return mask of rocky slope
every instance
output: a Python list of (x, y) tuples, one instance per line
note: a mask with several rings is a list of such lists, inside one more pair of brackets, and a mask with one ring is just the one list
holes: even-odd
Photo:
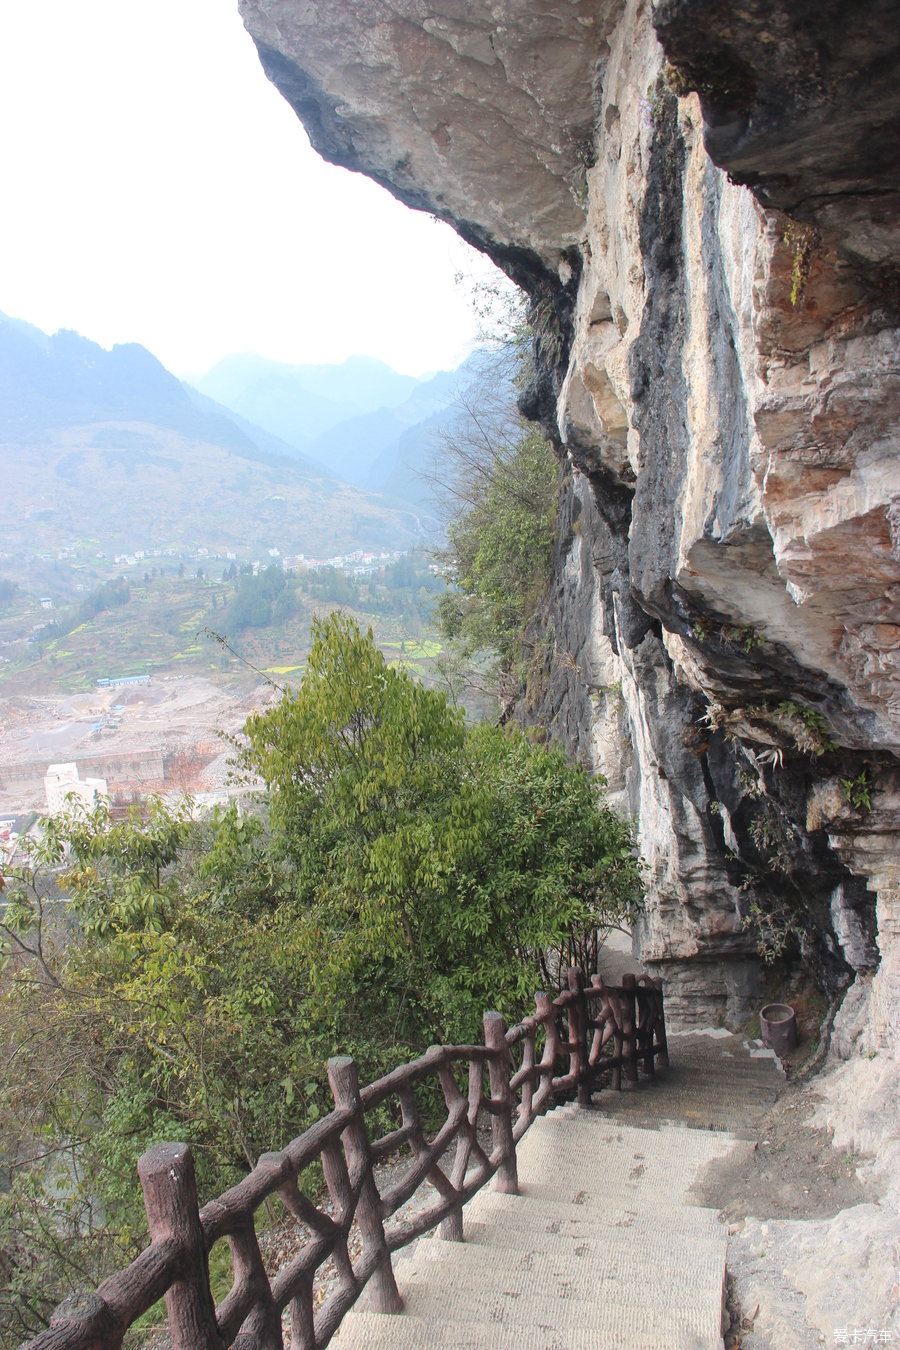
[(773, 0), (580, 0), (540, 7), (493, 0), (240, 0), (264, 66), (327, 159), (373, 176), (408, 204), (437, 213), (494, 258), (531, 295), (538, 373), (521, 406), (552, 435), (564, 467), (557, 573), (536, 640), (522, 714), (543, 723), (607, 778), (638, 816), (651, 900), (639, 937), (641, 956), (666, 977), (672, 1019), (741, 1021), (757, 997), (759, 931), (776, 943), (792, 927), (831, 998), (856, 981), (837, 1035), (900, 1057), (900, 775), (900, 433), (900, 334), (897, 315), (900, 92), (896, 4)]

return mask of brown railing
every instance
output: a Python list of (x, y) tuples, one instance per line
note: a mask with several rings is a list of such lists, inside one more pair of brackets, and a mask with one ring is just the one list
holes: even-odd
[[(192, 1154), (186, 1144), (159, 1144), (138, 1161), (152, 1244), (125, 1270), (113, 1275), (95, 1293), (67, 1298), (27, 1350), (119, 1350), (128, 1327), (165, 1294), (172, 1350), (283, 1350), (282, 1314), (290, 1309), (291, 1350), (323, 1350), (366, 1284), (372, 1310), (398, 1313), (402, 1305), (392, 1270), (391, 1254), (440, 1223), (443, 1238), (462, 1241), (462, 1207), (492, 1176), (499, 1191), (517, 1193), (516, 1144), (536, 1117), (558, 1097), (585, 1103), (607, 1072), (615, 1089), (638, 1080), (640, 1064), (647, 1073), (668, 1062), (661, 983), (626, 976), (620, 989), (606, 988), (596, 975), (587, 989), (578, 970), (569, 971), (569, 987), (556, 999), (539, 992), (534, 1016), (507, 1030), (498, 1012), (484, 1014), (485, 1045), (431, 1047), (423, 1056), (361, 1089), (354, 1060), (335, 1057), (327, 1065), (336, 1108), (280, 1152), (263, 1155), (246, 1179), (199, 1211)], [(253, 1219), (258, 1207), (276, 1194), (309, 1235), (298, 1255), (269, 1279), (261, 1254)], [(443, 1092), (448, 1117), (433, 1139), (426, 1139), (413, 1088), (436, 1076)], [(222, 1236), (230, 1241), (234, 1276), (231, 1291), (216, 1309), (209, 1286), (208, 1253)], [(298, 1176), (320, 1159), (333, 1213), (317, 1207), (299, 1191)], [(408, 1145), (413, 1157), (404, 1175), (379, 1193), (373, 1166)], [(427, 1178), (436, 1190), (438, 1201), (406, 1221), (388, 1222)], [(365, 1116), (388, 1103), (398, 1112), (400, 1125), (373, 1142), (369, 1138)], [(331, 1257), (338, 1276), (335, 1288), (317, 1310), (314, 1297), (315, 1272)], [(478, 1120), (483, 1111), (491, 1116), (490, 1156), (479, 1143)], [(347, 1246), (352, 1228), (362, 1247), (354, 1261)], [(455, 1142), (455, 1154), (449, 1174), (438, 1163)], [(455, 1068), (468, 1068), (467, 1093), (462, 1094)], [(557, 1060), (568, 1056), (568, 1072), (556, 1077)], [(542, 1030), (544, 1043), (539, 1062), (536, 1055)]]

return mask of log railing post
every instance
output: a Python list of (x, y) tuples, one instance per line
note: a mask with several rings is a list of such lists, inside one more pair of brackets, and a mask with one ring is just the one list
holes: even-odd
[(30, 1346), (96, 1347), (100, 1350), (119, 1350), (122, 1344), (122, 1328), (116, 1325), (110, 1309), (98, 1292), (76, 1292), (67, 1296), (51, 1315), (49, 1329), (31, 1343), (22, 1346), (19, 1350), (30, 1350)]
[(511, 1055), (506, 1041), (504, 1019), (498, 1012), (489, 1011), (484, 1014), (485, 1045), (491, 1052), (488, 1061), (491, 1098), (499, 1109), (492, 1114), (492, 1135), (494, 1152), (499, 1154), (499, 1162), (493, 1189), (508, 1194), (518, 1194), (517, 1162), (512, 1123), (512, 1094), (510, 1086)]
[(655, 1009), (655, 996), (653, 990), (648, 990), (642, 983), (636, 986), (637, 1020), (637, 1057), (638, 1067), (642, 1065), (646, 1076), (653, 1077), (655, 1072), (653, 1047), (654, 1041)]
[(533, 1026), (524, 1036), (522, 1042), (522, 1060), (521, 1069), (526, 1076), (522, 1078), (521, 1089), (521, 1100), (517, 1108), (517, 1119), (530, 1124), (533, 1114), (533, 1101), (537, 1084), (534, 1080), (534, 1071), (536, 1063), (535, 1030)]
[(636, 977), (632, 974), (626, 974), (622, 976), (623, 1052), (625, 1078), (630, 1083), (636, 1083), (638, 1079), (636, 1026)]
[(546, 991), (538, 991), (535, 995), (535, 1039), (539, 1027), (543, 1027), (545, 1038), (542, 1054), (537, 1066), (537, 1079), (535, 1093), (532, 1099), (531, 1112), (532, 1117), (546, 1109), (548, 1104), (552, 1105), (554, 1097), (553, 1082), (556, 1061), (561, 1051), (560, 1041), (552, 998)]
[(623, 1022), (623, 1003), (619, 989), (610, 989), (606, 992), (613, 1023), (613, 1043), (615, 1066), (612, 1070), (610, 1086), (613, 1091), (620, 1091), (622, 1075), (621, 1066), (624, 1046), (622, 1030)]
[(575, 1079), (578, 1104), (584, 1106), (591, 1105), (591, 1074), (587, 1041), (587, 1026), (588, 1018), (586, 997), (584, 993), (582, 972), (576, 967), (571, 967), (568, 972), (568, 986), (572, 996), (568, 1016), (569, 1041), (571, 1045), (570, 1054), (570, 1070)]
[(373, 1250), (378, 1253), (376, 1266), (370, 1282), (369, 1306), (373, 1312), (396, 1313), (402, 1311), (402, 1300), (396, 1285), (383, 1227), (380, 1197), (373, 1178), (368, 1136), (360, 1099), (357, 1067), (355, 1061), (348, 1057), (335, 1057), (328, 1060), (327, 1069), (330, 1086), (337, 1106), (355, 1111), (354, 1119), (342, 1135), (347, 1160), (351, 1186), (358, 1194), (356, 1217), (363, 1240), (364, 1252)]
[(657, 1057), (660, 1067), (669, 1067), (669, 1061), (665, 1023), (662, 979), (652, 979), (654, 994), (654, 1024), (652, 1030), (655, 1035), (655, 1040), (659, 1047)]
[[(556, 1061), (562, 1052), (561, 1043), (556, 1021), (555, 1011), (551, 995), (545, 991), (539, 991), (535, 994), (536, 1018), (544, 1027), (545, 1035), (545, 1043), (540, 1065), (546, 1071), (546, 1081), (552, 1083)], [(543, 1078), (540, 1086), (543, 1088)]]
[(209, 1281), (207, 1250), (199, 1218), (194, 1165), (190, 1147), (181, 1143), (161, 1143), (150, 1149), (137, 1162), (152, 1242), (172, 1240), (182, 1251), (180, 1275), (165, 1294), (172, 1350), (225, 1350), (218, 1332)]

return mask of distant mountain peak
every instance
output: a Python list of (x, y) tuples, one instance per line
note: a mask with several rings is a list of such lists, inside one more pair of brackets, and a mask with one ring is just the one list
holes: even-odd
[(253, 352), (231, 354), (223, 358), (203, 377), (191, 381), (192, 387), (289, 444), (304, 450), (308, 443), (345, 420), (405, 404), (423, 381), (397, 372), (382, 360), (368, 355), (352, 355), (340, 364), (294, 365), (271, 360)]

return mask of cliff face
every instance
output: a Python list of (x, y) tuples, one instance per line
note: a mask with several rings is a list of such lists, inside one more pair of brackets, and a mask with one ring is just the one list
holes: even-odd
[(895, 5), (775, 0), (592, 0), (540, 7), (466, 0), (240, 0), (265, 69), (292, 104), (324, 157), (374, 176), (404, 201), (448, 219), (532, 295), (539, 372), (521, 407), (553, 436), (565, 468), (555, 583), (534, 638), (531, 679), (520, 708), (602, 773), (638, 817), (651, 894), (640, 951), (666, 978), (671, 1018), (738, 1021), (749, 1012), (758, 984), (757, 934), (741, 921), (756, 911), (775, 933), (794, 923), (829, 995), (857, 982), (838, 1035), (900, 1054), (900, 773), (900, 331), (897, 318), (900, 91)]

